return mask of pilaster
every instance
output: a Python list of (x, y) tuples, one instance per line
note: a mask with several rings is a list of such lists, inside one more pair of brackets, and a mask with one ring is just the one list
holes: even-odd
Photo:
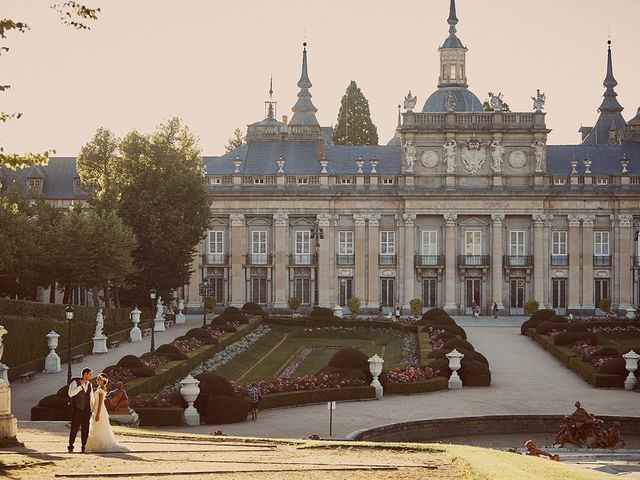
[(533, 237), (533, 293), (534, 299), (538, 301), (541, 306), (545, 306), (544, 289), (544, 265), (547, 261), (544, 252), (544, 237), (545, 215), (541, 213), (535, 213), (533, 216), (533, 224), (534, 228)]
[(444, 215), (445, 229), (445, 243), (444, 247), (445, 255), (445, 300), (443, 309), (451, 314), (458, 314), (458, 306), (456, 302), (456, 255), (457, 235), (457, 214), (453, 213), (447, 213)]
[(364, 304), (366, 293), (366, 224), (367, 216), (362, 214), (354, 214), (353, 216), (355, 229), (354, 240), (355, 267), (354, 278), (354, 296), (358, 298)]
[(403, 250), (404, 264), (404, 294), (403, 309), (410, 309), (410, 302), (415, 296), (415, 277), (416, 275), (414, 267), (415, 241), (415, 226), (416, 214), (403, 214), (402, 216), (404, 227), (404, 246)]
[(280, 210), (273, 215), (275, 232), (275, 270), (274, 274), (275, 290), (275, 296), (273, 304), (275, 308), (287, 308), (287, 257), (290, 245), (288, 230), (289, 223), (288, 214), (284, 211)]
[(492, 256), (491, 260), (492, 268), (492, 283), (493, 303), (497, 303), (499, 310), (504, 310), (503, 299), (503, 227), (505, 215), (501, 213), (491, 215), (492, 225)]
[(318, 227), (323, 228), (325, 238), (319, 241), (318, 262), (318, 289), (319, 297), (318, 302), (321, 307), (331, 307), (336, 301), (332, 286), (335, 282), (333, 278), (333, 267), (335, 264), (335, 257), (332, 252), (335, 241), (335, 230), (332, 225), (330, 214), (317, 214)]
[(569, 235), (568, 244), (569, 254), (569, 289), (568, 310), (581, 310), (580, 297), (580, 264), (581, 260), (580, 235), (580, 217), (577, 215), (568, 215)]
[(582, 217), (582, 310), (594, 310), (596, 306), (594, 304), (594, 296), (593, 292), (594, 288), (593, 253), (594, 230), (595, 215), (586, 215)]
[(616, 279), (618, 279), (618, 284), (613, 286), (615, 292), (619, 292), (619, 296), (618, 309), (624, 310), (632, 307), (632, 292), (633, 287), (632, 272), (630, 266), (630, 261), (632, 254), (632, 224), (633, 216), (628, 214), (621, 214), (617, 216), (617, 237), (619, 240), (619, 247), (616, 253), (617, 259), (615, 263), (617, 272)]
[(243, 267), (244, 261), (244, 256), (246, 253), (246, 240), (245, 219), (243, 214), (230, 214), (231, 241), (229, 246), (231, 251), (231, 306), (241, 307), (244, 303), (245, 299), (245, 272)]
[(380, 214), (372, 214), (368, 216), (368, 247), (367, 251), (368, 255), (368, 292), (366, 302), (367, 308), (376, 309), (380, 306), (379, 282), (380, 284), (378, 259), (379, 251), (379, 226)]

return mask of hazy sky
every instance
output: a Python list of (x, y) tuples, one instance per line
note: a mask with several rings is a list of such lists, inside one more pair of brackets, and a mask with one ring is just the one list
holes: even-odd
[[(203, 155), (220, 155), (234, 129), (262, 119), (271, 71), (279, 116), (290, 113), (297, 96), (302, 42), (307, 38), (313, 99), (322, 126), (336, 123), (339, 102), (350, 80), (356, 81), (369, 101), (382, 144), (394, 135), (398, 104), (410, 88), (421, 106), (437, 85), (439, 60), (437, 49), (446, 37), (449, 0), (327, 0), (314, 2), (286, 0), (86, 0), (87, 4), (103, 9), (90, 31), (76, 31), (59, 23), (56, 13), (47, 6), (54, 0), (2, 0), (2, 16), (27, 22), (32, 29), (25, 34), (11, 33), (5, 42), (12, 50), (0, 57), (0, 84), (10, 84), (12, 89), (0, 95), (2, 111), (24, 113), (23, 119), (0, 126), (0, 144), (13, 153), (55, 148), (58, 155), (75, 155), (101, 125), (121, 136), (134, 128), (146, 133), (171, 116), (179, 116), (199, 136)], [(532, 111), (531, 97), (539, 87), (547, 94), (547, 126), (553, 130), (549, 144), (578, 143), (578, 127), (594, 124), (602, 97), (606, 63), (606, 41), (611, 34), (618, 97), (626, 120), (634, 116), (640, 104), (640, 51), (637, 46), (640, 0), (458, 0), (458, 35), (467, 47), (467, 70), (470, 89), (483, 101), (488, 91), (501, 92), (513, 111)]]

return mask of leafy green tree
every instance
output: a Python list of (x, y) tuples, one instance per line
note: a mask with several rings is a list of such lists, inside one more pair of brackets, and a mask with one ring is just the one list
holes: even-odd
[(228, 139), (227, 145), (225, 147), (226, 152), (230, 152), (243, 145), (244, 141), (244, 137), (240, 128), (236, 128), (233, 133), (232, 137)]
[(361, 306), (361, 302), (359, 298), (355, 297), (347, 299), (347, 306), (353, 315), (357, 315), (359, 311)]
[[(100, 8), (88, 8), (83, 4), (72, 0), (66, 1), (54, 2), (51, 6), (59, 15), (62, 23), (76, 29), (90, 29), (84, 20), (97, 20), (97, 15), (100, 11)], [(50, 154), (55, 153), (54, 149), (39, 153), (27, 153), (21, 154), (4, 152), (4, 147), (0, 146), (0, 166), (12, 168), (19, 168), (41, 163), (46, 163)], [(5, 18), (0, 20), (0, 40), (5, 40), (9, 32), (14, 31), (20, 33), (26, 33), (30, 28), (25, 22)], [(0, 112), (0, 122), (5, 122), (18, 119), (23, 115), (20, 113), (12, 113)], [(10, 50), (6, 45), (0, 44), (0, 55), (6, 53)], [(0, 85), (0, 93), (10, 89), (10, 85)]]
[(377, 129), (371, 119), (368, 100), (365, 97), (355, 81), (351, 81), (342, 100), (338, 115), (338, 119), (333, 134), (333, 143), (337, 145), (378, 145), (378, 140)]
[(422, 313), (423, 305), (424, 307), (424, 302), (419, 298), (415, 298), (411, 300), (410, 301), (410, 307), (412, 312), (416, 317), (420, 315)]
[(294, 296), (294, 297), (289, 298), (288, 302), (288, 306), (294, 313), (297, 312), (298, 308), (299, 308), (301, 303), (300, 299)]

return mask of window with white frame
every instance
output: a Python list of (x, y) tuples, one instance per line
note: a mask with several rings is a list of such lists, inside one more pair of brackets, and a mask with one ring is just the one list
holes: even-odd
[(430, 255), (428, 256), (438, 255), (437, 235), (438, 231), (432, 230), (434, 231), (422, 231), (421, 247), (421, 251), (422, 255)]
[(294, 244), (295, 260), (295, 264), (311, 264), (310, 245), (310, 238), (311, 232), (308, 230), (299, 230), (295, 232)]
[(567, 256), (567, 231), (552, 231), (552, 256)]
[(267, 231), (257, 231), (252, 231), (251, 253), (252, 255), (252, 263), (257, 264), (267, 264)]
[(254, 184), (263, 184), (265, 183), (265, 179), (262, 177), (256, 177), (258, 178), (254, 178)]
[(339, 255), (353, 255), (354, 249), (353, 250), (354, 242), (354, 231), (339, 231)]
[(525, 231), (510, 231), (510, 237), (509, 250), (511, 256), (523, 256), (526, 254), (525, 239)]
[(217, 185), (222, 184), (222, 178), (218, 177), (210, 177), (212, 176), (208, 177), (209, 183), (210, 184)]
[(609, 239), (609, 231), (595, 231), (594, 234), (594, 256), (610, 256)]
[(465, 255), (470, 256), (477, 256), (482, 255), (482, 231), (465, 231)]
[(609, 183), (609, 179), (606, 177), (599, 177), (597, 178), (596, 179), (596, 185), (602, 186), (604, 185), (608, 185)]
[(554, 185), (565, 185), (566, 183), (566, 178), (562, 177), (554, 177), (553, 181)]
[(297, 184), (300, 185), (308, 185), (309, 183), (309, 181), (308, 177), (297, 177)]
[(342, 177), (344, 178), (340, 178), (340, 184), (343, 185), (348, 185), (352, 184), (352, 178), (348, 177)]
[(207, 257), (208, 263), (213, 264), (220, 264), (224, 263), (224, 232), (220, 230), (216, 230), (214, 231), (209, 231), (208, 238), (208, 246)]
[(385, 185), (393, 185), (394, 183), (394, 178), (390, 177), (386, 177), (382, 179), (382, 184)]
[(380, 255), (395, 255), (395, 247), (396, 231), (380, 231)]

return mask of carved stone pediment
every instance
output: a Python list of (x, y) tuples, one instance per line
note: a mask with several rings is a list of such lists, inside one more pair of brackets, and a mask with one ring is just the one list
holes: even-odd
[(486, 149), (481, 144), (480, 140), (472, 138), (462, 150), (461, 155), (464, 167), (467, 171), (473, 175), (477, 173), (483, 167), (486, 160)]

